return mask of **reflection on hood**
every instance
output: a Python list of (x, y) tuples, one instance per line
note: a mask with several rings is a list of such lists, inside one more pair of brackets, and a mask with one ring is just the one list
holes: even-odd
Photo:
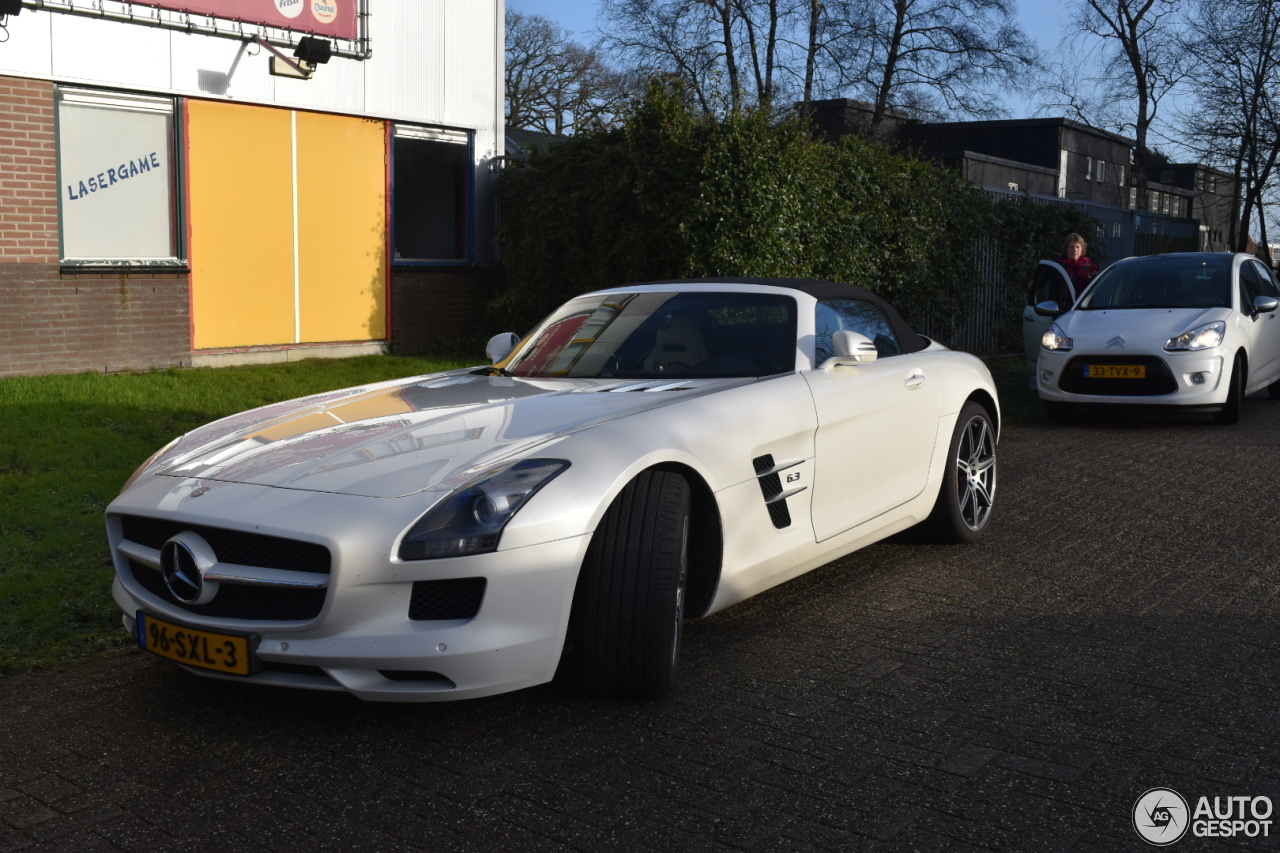
[(187, 435), (159, 461), (156, 473), (172, 476), (379, 497), (397, 497), (426, 490), (447, 477), (491, 464), (572, 431), (716, 389), (755, 381), (751, 379), (629, 382), (593, 379), (530, 380), (459, 373), (326, 394), (270, 406), (210, 424)]

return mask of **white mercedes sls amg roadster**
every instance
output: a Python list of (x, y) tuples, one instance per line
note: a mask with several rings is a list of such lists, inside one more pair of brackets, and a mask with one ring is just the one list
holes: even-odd
[(855, 285), (780, 279), (702, 280), (628, 286), (586, 294), (567, 302), (522, 339), (500, 334), (489, 343), (490, 366), (380, 383), (272, 405), (212, 423), (174, 440), (140, 467), (105, 514), (117, 574), (112, 591), (137, 644), (198, 674), (264, 684), (343, 691), (371, 700), (432, 701), (484, 696), (548, 682), (558, 670), (586, 689), (621, 696), (662, 697), (675, 683), (683, 620), (707, 615), (895, 533), (920, 524), (935, 540), (972, 541), (988, 530), (995, 496), (999, 407), (993, 379), (981, 361), (915, 334), (886, 301)]

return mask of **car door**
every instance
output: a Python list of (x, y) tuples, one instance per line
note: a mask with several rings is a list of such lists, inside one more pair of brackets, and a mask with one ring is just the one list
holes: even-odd
[(1241, 265), (1239, 294), (1241, 313), (1250, 319), (1245, 321), (1244, 325), (1250, 340), (1250, 351), (1249, 386), (1254, 387), (1261, 381), (1271, 384), (1280, 368), (1280, 323), (1275, 312), (1259, 313), (1254, 310), (1253, 303), (1256, 296), (1280, 297), (1280, 293), (1272, 276), (1265, 266), (1255, 260), (1247, 260)]
[(903, 353), (890, 325), (876, 305), (858, 300), (822, 300), (817, 307), (817, 365), (831, 355), (831, 334), (843, 328), (866, 335), (877, 345), (878, 359), (871, 364), (810, 370), (805, 374), (816, 408), (815, 470), (811, 513), (816, 540), (822, 541), (877, 517), (919, 495), (925, 489), (936, 436), (940, 402), (939, 386), (923, 356)]
[(1064, 293), (1070, 296), (1071, 304), (1058, 304), (1063, 313), (1070, 308), (1078, 296), (1068, 275), (1062, 266), (1052, 261), (1042, 260), (1038, 263), (1028, 295), (1023, 315), (1023, 326), (1024, 348), (1028, 369), (1033, 377), (1042, 337), (1053, 322), (1053, 318), (1041, 316), (1035, 313), (1034, 306), (1048, 300), (1060, 301)]

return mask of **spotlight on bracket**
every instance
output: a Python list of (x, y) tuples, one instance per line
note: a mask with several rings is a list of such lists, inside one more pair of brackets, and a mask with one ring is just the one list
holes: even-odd
[(295, 48), (294, 55), (297, 59), (313, 67), (320, 64), (328, 63), (332, 55), (332, 43), (325, 39), (309, 36), (304, 36)]

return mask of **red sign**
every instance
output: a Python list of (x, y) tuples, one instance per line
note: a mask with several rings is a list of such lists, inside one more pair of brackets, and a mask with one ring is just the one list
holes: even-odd
[(356, 0), (132, 0), (137, 5), (143, 5), (204, 16), (213, 16), (221, 19), (273, 26), (298, 32), (352, 40), (358, 38)]

